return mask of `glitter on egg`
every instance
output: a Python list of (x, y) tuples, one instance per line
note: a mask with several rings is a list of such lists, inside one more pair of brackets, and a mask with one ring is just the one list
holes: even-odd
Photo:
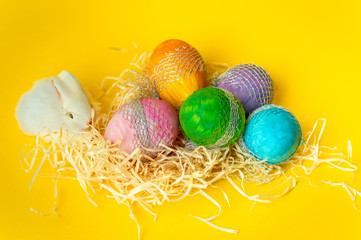
[(250, 153), (258, 159), (263, 160), (270, 164), (277, 164), (285, 161), (291, 157), (297, 150), (300, 144), (302, 135), (301, 128), (299, 123), (292, 113), (291, 113), (286, 109), (280, 106), (269, 104), (256, 109), (248, 118), (246, 124), (246, 128), (243, 137), (239, 140), (239, 144), (245, 151)]
[(172, 39), (164, 42), (157, 46), (153, 52), (149, 62), (149, 75), (153, 84), (154, 84), (157, 92), (160, 98), (171, 104), (174, 108), (179, 109), (183, 101), (196, 90), (206, 87), (207, 80), (205, 64), (201, 56), (197, 50), (186, 42), (180, 40)]
[(105, 138), (113, 143), (121, 140), (120, 148), (129, 153), (133, 152), (137, 148), (143, 148), (142, 152), (150, 156), (154, 157), (158, 154), (152, 151), (148, 151), (144, 149), (157, 149), (161, 148), (160, 144), (167, 146), (171, 146), (175, 140), (178, 134), (178, 118), (176, 113), (170, 105), (164, 101), (158, 99), (145, 98), (141, 99), (135, 99), (129, 103), (121, 107), (114, 115), (108, 124), (105, 133)]
[(185, 100), (180, 110), (179, 117), (182, 130), (186, 137), (197, 145), (204, 146), (211, 149), (214, 148), (224, 147), (234, 143), (241, 135), (244, 129), (245, 121), (245, 113), (241, 104), (233, 94), (223, 89), (212, 87), (208, 87), (196, 91)]
[(224, 72), (217, 80), (215, 85), (220, 88), (228, 90), (238, 98), (242, 104), (247, 114), (251, 113), (257, 108), (262, 106), (266, 104), (270, 104), (273, 99), (274, 88), (272, 79), (270, 75), (261, 67), (254, 64), (242, 64), (231, 68)]

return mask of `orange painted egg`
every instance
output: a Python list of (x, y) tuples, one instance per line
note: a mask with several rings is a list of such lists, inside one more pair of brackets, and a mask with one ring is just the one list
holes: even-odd
[(152, 82), (155, 86), (157, 92), (160, 98), (171, 104), (174, 108), (179, 109), (184, 100), (195, 91), (206, 86), (207, 82), (207, 78), (205, 64), (201, 56), (197, 50), (189, 44), (180, 40), (172, 39), (164, 42), (157, 46), (150, 59), (149, 66), (149, 75)]

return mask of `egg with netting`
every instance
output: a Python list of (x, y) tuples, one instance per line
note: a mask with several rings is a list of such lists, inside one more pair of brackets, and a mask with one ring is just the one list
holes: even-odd
[(109, 140), (114, 144), (119, 143), (120, 150), (121, 149), (128, 153), (132, 153), (137, 148), (142, 148), (142, 152), (147, 154), (152, 157), (156, 156), (157, 152), (152, 151), (148, 151), (148, 149), (158, 149), (162, 148), (161, 144), (167, 146), (172, 146), (178, 134), (179, 128), (178, 117), (174, 109), (166, 102), (158, 99), (146, 98), (141, 99), (136, 99), (123, 106), (116, 112), (107, 125), (105, 133), (105, 139)]
[(186, 137), (197, 145), (204, 146), (210, 148), (226, 147), (235, 142), (241, 135), (245, 126), (245, 113), (241, 103), (239, 101), (233, 94), (223, 89), (212, 87), (208, 87), (196, 91), (184, 101), (181, 107), (179, 115), (180, 124), (183, 132)]
[(277, 164), (285, 161), (291, 157), (297, 150), (300, 144), (302, 136), (300, 125), (295, 116), (286, 109), (280, 106), (269, 104), (256, 109), (247, 119), (247, 123), (243, 137), (239, 141), (240, 146), (246, 151), (250, 153), (258, 159), (263, 160), (270, 164)]
[(201, 56), (197, 50), (189, 44), (181, 40), (171, 39), (162, 43), (156, 47), (151, 56), (149, 63), (149, 76), (160, 98), (171, 104), (174, 108), (179, 109), (183, 101), (196, 90), (206, 87), (207, 82), (207, 78), (205, 64)]
[(243, 106), (247, 114), (249, 114), (257, 108), (262, 106), (266, 104), (270, 104), (273, 99), (273, 95), (274, 91), (273, 81), (270, 75), (261, 67), (254, 64), (242, 64), (233, 67), (224, 72), (217, 80), (216, 86), (220, 88), (225, 89), (229, 91), (233, 94), (239, 99)]

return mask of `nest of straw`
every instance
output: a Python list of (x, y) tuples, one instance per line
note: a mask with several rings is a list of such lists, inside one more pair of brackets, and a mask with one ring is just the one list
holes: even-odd
[[(112, 113), (128, 102), (137, 97), (156, 97), (154, 89), (150, 86), (146, 68), (149, 55), (145, 53), (131, 61), (131, 69), (126, 69), (119, 77), (106, 79), (112, 82), (111, 86), (107, 88), (102, 87), (104, 92), (103, 96), (112, 98), (111, 111), (103, 113), (99, 112), (90, 130), (76, 136), (63, 133), (57, 134), (49, 134), (50, 143), (37, 138), (35, 146), (29, 153), (23, 152), (22, 158), (24, 167), (28, 172), (33, 168), (36, 158), (41, 158), (31, 185), (44, 162), (48, 161), (56, 170), (55, 178), (68, 177), (75, 173), (77, 179), (87, 194), (89, 189), (95, 191), (106, 191), (108, 196), (113, 198), (119, 203), (136, 202), (147, 209), (151, 209), (153, 205), (161, 204), (167, 201), (178, 201), (188, 196), (200, 193), (210, 199), (203, 190), (220, 180), (227, 180), (245, 197), (253, 201), (262, 202), (271, 202), (276, 198), (282, 196), (295, 187), (297, 175), (286, 174), (296, 168), (303, 170), (306, 175), (311, 173), (313, 169), (322, 163), (346, 171), (355, 171), (356, 167), (347, 160), (347, 156), (327, 147), (323, 147), (319, 145), (321, 135), (325, 124), (325, 120), (318, 120), (313, 130), (303, 134), (306, 138), (292, 158), (280, 165), (270, 165), (261, 161), (242, 151), (239, 145), (235, 144), (225, 148), (209, 150), (203, 147), (190, 148), (188, 141), (180, 134), (173, 147), (164, 147), (154, 159), (142, 153), (140, 149), (136, 149), (133, 153), (127, 154), (114, 145), (104, 139), (104, 132)], [(249, 195), (244, 191), (242, 182), (250, 182), (258, 184), (268, 183), (278, 177), (284, 177), (287, 184), (280, 194), (272, 195), (263, 194)], [(208, 64), (207, 68), (210, 83), (229, 66), (222, 64)], [(343, 183), (338, 183), (343, 185), (353, 199), (361, 193)], [(306, 160), (312, 163), (308, 168), (303, 165)], [(239, 179), (242, 183), (237, 185), (233, 179)], [(319, 137), (316, 133), (320, 127)]]

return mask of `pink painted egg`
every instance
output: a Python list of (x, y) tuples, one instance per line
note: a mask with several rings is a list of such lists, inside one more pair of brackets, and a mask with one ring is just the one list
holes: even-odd
[(149, 98), (144, 98), (142, 99), (137, 99), (121, 107), (114, 115), (108, 124), (105, 133), (105, 139), (109, 140), (114, 144), (118, 142), (120, 148), (128, 153), (132, 153), (137, 148), (142, 148), (142, 152), (154, 158), (158, 153), (148, 151), (145, 149), (157, 149), (161, 148), (160, 144), (167, 146), (172, 146), (178, 134), (178, 117), (174, 109), (166, 102), (162, 100)]

